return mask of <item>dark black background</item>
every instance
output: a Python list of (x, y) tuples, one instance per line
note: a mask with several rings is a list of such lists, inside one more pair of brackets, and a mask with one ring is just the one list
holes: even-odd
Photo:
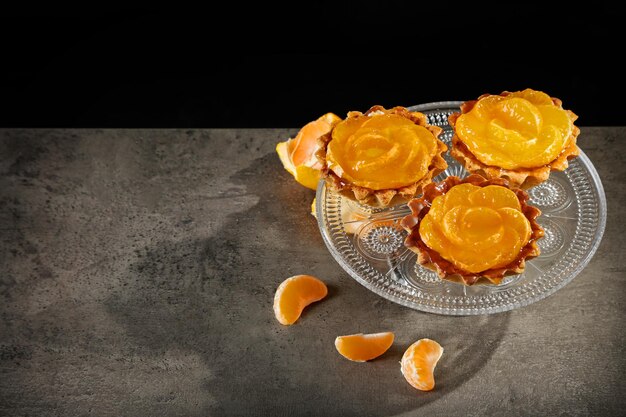
[(420, 4), (399, 1), (384, 6), (379, 4), (320, 2), (292, 10), (264, 5), (231, 4), (228, 11), (112, 8), (107, 10), (20, 10), (6, 15), (7, 20), (0, 30), (3, 46), (0, 127), (297, 127), (330, 111), (342, 116), (349, 110), (365, 111), (374, 104), (408, 106), (425, 102), (472, 99), (479, 95), (529, 87), (539, 89), (562, 99), (565, 107), (579, 114), (579, 126), (626, 125), (621, 106), (624, 91), (624, 76), (618, 61), (623, 53), (618, 14), (608, 6), (597, 4), (582, 10), (564, 6), (549, 10), (543, 5), (520, 4), (510, 10), (491, 8), (476, 12), (441, 2), (429, 9)]

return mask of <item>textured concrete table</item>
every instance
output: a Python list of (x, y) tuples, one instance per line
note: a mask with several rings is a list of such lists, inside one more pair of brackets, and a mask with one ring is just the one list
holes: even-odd
[[(309, 208), (314, 192), (298, 185), (283, 169), (274, 151), (275, 143), (294, 134), (296, 129), (246, 130), (0, 130), (0, 416), (245, 416), (249, 415), (310, 416), (423, 416), (544, 415), (590, 416), (623, 415), (626, 408), (625, 326), (626, 273), (624, 204), (626, 133), (625, 128), (583, 128), (579, 144), (597, 167), (608, 197), (608, 222), (602, 245), (586, 269), (565, 287), (545, 299), (517, 310), (486, 316), (449, 317), (420, 312), (392, 303), (367, 290), (344, 272), (328, 253)], [(300, 273), (315, 274), (329, 283), (330, 297), (310, 307), (296, 325), (284, 328), (273, 319), (272, 302), (276, 286), (286, 277)], [(403, 379), (398, 363), (405, 347), (422, 336), (438, 340), (446, 349), (437, 369), (437, 388), (429, 394), (412, 389)], [(333, 344), (336, 335), (387, 330), (397, 333), (393, 348), (382, 357), (370, 363), (353, 363), (338, 355)]]

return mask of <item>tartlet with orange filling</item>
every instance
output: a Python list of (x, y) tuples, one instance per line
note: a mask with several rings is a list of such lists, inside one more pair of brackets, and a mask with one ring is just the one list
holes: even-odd
[(447, 150), (447, 146), (438, 138), (443, 129), (428, 124), (426, 116), (419, 112), (412, 112), (400, 106), (389, 109), (379, 106), (374, 106), (364, 113), (355, 111), (349, 112), (346, 118), (334, 126), (331, 132), (319, 138), (320, 148), (316, 155), (322, 164), (322, 174), (329, 188), (363, 204), (375, 207), (383, 207), (406, 201), (418, 194), (425, 185), (431, 182), (434, 176), (446, 169), (447, 165), (441, 154)]
[(568, 160), (578, 156), (580, 151), (576, 143), (580, 130), (574, 125), (577, 115), (563, 108), (561, 100), (551, 97), (543, 92), (530, 89), (513, 92), (504, 92), (498, 95), (485, 94), (474, 100), (464, 102), (460, 107), (461, 112), (454, 113), (449, 116), (449, 122), (454, 130), (450, 155), (457, 160), (471, 173), (478, 173), (488, 178), (506, 178), (512, 186), (527, 189), (548, 179), (550, 171), (564, 171), (568, 166)]
[(525, 266), (525, 261), (540, 255), (540, 251), (536, 241), (545, 234), (535, 219), (541, 214), (540, 210), (527, 204), (528, 194), (519, 188), (510, 188), (505, 179), (488, 180), (479, 175), (472, 175), (463, 180), (452, 175), (439, 183), (432, 183), (425, 188), (422, 196), (407, 203), (412, 212), (401, 220), (401, 225), (409, 233), (404, 244), (418, 254), (418, 263), (436, 271), (441, 278), (461, 282), (468, 285), (487, 280), (494, 284), (499, 284), (504, 276), (523, 273)]

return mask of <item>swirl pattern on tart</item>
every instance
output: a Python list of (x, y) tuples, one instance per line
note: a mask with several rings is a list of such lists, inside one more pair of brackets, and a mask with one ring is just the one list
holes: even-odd
[(527, 204), (528, 194), (521, 189), (511, 188), (505, 179), (488, 180), (479, 175), (472, 175), (463, 180), (452, 175), (439, 183), (432, 183), (425, 187), (422, 197), (413, 199), (407, 204), (412, 213), (402, 219), (401, 224), (408, 234), (404, 245), (418, 254), (418, 263), (437, 271), (442, 279), (461, 281), (468, 286), (485, 279), (494, 284), (499, 284), (504, 276), (522, 273), (525, 267), (525, 261), (541, 254), (536, 242), (545, 233), (535, 220), (541, 214), (540, 210)]
[(461, 112), (451, 114), (448, 119), (454, 130), (450, 155), (460, 162), (469, 172), (478, 173), (488, 178), (506, 178), (511, 186), (527, 189), (544, 181), (548, 178), (551, 171), (564, 171), (568, 166), (568, 160), (579, 155), (580, 151), (576, 143), (580, 130), (573, 124), (578, 116), (571, 111), (563, 109), (561, 100), (550, 96), (543, 92), (530, 89), (514, 92), (506, 91), (498, 95), (484, 94), (476, 100), (467, 101), (460, 106)]
[(389, 109), (379, 106), (374, 106), (364, 113), (352, 111), (327, 134), (319, 138), (321, 146), (316, 155), (322, 164), (322, 175), (331, 189), (363, 204), (382, 207), (408, 200), (420, 192), (423, 186), (431, 182), (433, 177), (447, 168), (447, 164), (441, 155), (448, 148), (438, 137), (443, 129), (428, 124), (426, 116), (419, 112), (412, 112), (400, 106)]

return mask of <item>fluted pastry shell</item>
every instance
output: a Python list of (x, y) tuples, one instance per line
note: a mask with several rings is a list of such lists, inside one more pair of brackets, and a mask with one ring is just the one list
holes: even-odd
[[(528, 189), (547, 180), (551, 171), (564, 171), (568, 166), (568, 161), (579, 155), (580, 151), (576, 143), (580, 130), (577, 126), (573, 125), (572, 131), (562, 151), (557, 158), (545, 165), (533, 168), (506, 169), (496, 166), (487, 165), (479, 160), (475, 156), (457, 135), (455, 126), (458, 118), (463, 114), (470, 112), (479, 100), (490, 95), (485, 93), (476, 100), (470, 100), (463, 103), (460, 107), (461, 112), (452, 113), (447, 119), (454, 130), (450, 154), (457, 161), (469, 172), (479, 174), (489, 179), (502, 178), (507, 179), (511, 187)], [(573, 123), (579, 116), (569, 110), (565, 110)], [(551, 96), (554, 105), (562, 108), (562, 100)], [(504, 91), (500, 95), (504, 97), (510, 95), (510, 91)]]
[(328, 144), (332, 139), (332, 131), (318, 139), (321, 147), (315, 155), (322, 164), (321, 173), (329, 189), (362, 204), (373, 207), (385, 207), (406, 202), (420, 193), (423, 187), (431, 182), (433, 177), (444, 171), (447, 167), (447, 163), (443, 158), (442, 154), (447, 151), (447, 145), (437, 138), (444, 131), (439, 127), (428, 124), (426, 115), (419, 112), (412, 112), (399, 105), (388, 110), (377, 104), (364, 113), (352, 111), (347, 114), (347, 118), (366, 116), (383, 113), (399, 115), (410, 120), (417, 125), (425, 127), (433, 134), (437, 142), (437, 151), (428, 168), (428, 172), (416, 182), (402, 187), (379, 190), (375, 190), (353, 184), (337, 175), (333, 170), (329, 169), (326, 157)]
[[(437, 272), (440, 278), (472, 285), (479, 283), (499, 284), (505, 276), (519, 274), (525, 270), (525, 261), (539, 256), (540, 250), (536, 241), (543, 236), (544, 232), (540, 225), (536, 222), (536, 218), (541, 214), (540, 210), (527, 204), (529, 196), (524, 190), (517, 188), (511, 188), (507, 180), (502, 178), (494, 179), (486, 179), (479, 175), (475, 174), (463, 179), (452, 175), (439, 183), (432, 183), (425, 187), (423, 195), (418, 198), (413, 199), (407, 204), (412, 212), (401, 220), (401, 226), (409, 233), (405, 241), (405, 246), (417, 254), (417, 262), (422, 265)], [(489, 185), (501, 185), (511, 189), (516, 195), (520, 203), (522, 213), (529, 220), (531, 228), (531, 236), (528, 242), (521, 250), (519, 255), (514, 261), (503, 267), (493, 268), (477, 273), (468, 272), (457, 267), (450, 262), (442, 258), (437, 252), (426, 245), (420, 236), (419, 229), (420, 222), (429, 211), (432, 201), (437, 197), (446, 193), (454, 186), (467, 183), (484, 188)]]

